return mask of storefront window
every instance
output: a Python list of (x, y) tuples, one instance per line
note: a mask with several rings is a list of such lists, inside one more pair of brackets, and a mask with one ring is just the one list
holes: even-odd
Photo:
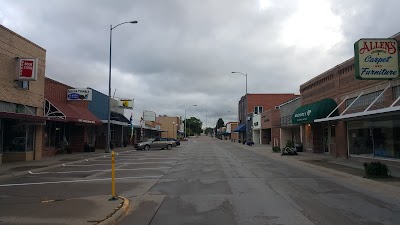
[(68, 123), (60, 122), (49, 121), (46, 125), (45, 140), (46, 146), (49, 147), (54, 147), (59, 148), (64, 141), (64, 138), (68, 143), (69, 139), (69, 127)]
[(348, 128), (349, 150), (350, 154), (370, 156), (378, 156), (396, 158), (400, 158), (400, 140), (397, 138), (400, 131), (400, 119), (394, 116), (392, 117), (387, 117), (377, 118), (372, 120), (366, 121), (348, 121)]
[(34, 125), (30, 125), (22, 123), (17, 120), (4, 120), (4, 129), (3, 138), (4, 136), (3, 148), (4, 152), (17, 152), (34, 151), (34, 144), (35, 130)]

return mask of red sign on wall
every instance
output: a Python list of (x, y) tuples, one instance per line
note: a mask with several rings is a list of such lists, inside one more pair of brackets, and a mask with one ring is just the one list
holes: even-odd
[(32, 80), (36, 80), (37, 78), (37, 59), (19, 59), (19, 67), (18, 78), (20, 80), (25, 80), (27, 81)]

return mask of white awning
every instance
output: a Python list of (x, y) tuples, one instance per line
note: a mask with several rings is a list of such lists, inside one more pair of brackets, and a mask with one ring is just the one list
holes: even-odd
[(339, 120), (345, 120), (356, 119), (364, 117), (374, 117), (378, 115), (379, 114), (395, 114), (400, 113), (400, 106), (393, 106), (395, 107), (390, 107), (374, 110), (360, 112), (348, 114), (332, 117), (325, 118), (319, 119), (314, 120), (314, 122), (325, 122)]

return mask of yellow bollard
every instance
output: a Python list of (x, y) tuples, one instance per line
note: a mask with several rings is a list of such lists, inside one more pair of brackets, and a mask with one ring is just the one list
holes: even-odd
[(116, 196), (115, 183), (115, 155), (113, 150), (112, 152), (111, 158), (112, 160), (112, 167), (111, 171), (112, 175), (112, 198), (109, 200), (115, 200), (119, 198)]

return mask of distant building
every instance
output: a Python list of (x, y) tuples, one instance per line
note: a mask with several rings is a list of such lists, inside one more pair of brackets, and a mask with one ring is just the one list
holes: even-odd
[(239, 133), (239, 140), (247, 140), (249, 141), (253, 139), (253, 134), (252, 128), (253, 124), (252, 119), (254, 115), (260, 114), (270, 109), (274, 109), (274, 108), (282, 103), (299, 96), (294, 94), (285, 94), (279, 93), (281, 94), (247, 94), (244, 96), (242, 96), (238, 104), (238, 111), (239, 125), (236, 129)]
[(164, 116), (159, 115), (161, 116), (156, 117), (156, 122), (160, 124), (162, 132), (161, 135), (161, 137), (170, 138), (178, 138), (178, 136), (181, 136), (181, 118), (177, 116), (170, 116), (162, 115)]

